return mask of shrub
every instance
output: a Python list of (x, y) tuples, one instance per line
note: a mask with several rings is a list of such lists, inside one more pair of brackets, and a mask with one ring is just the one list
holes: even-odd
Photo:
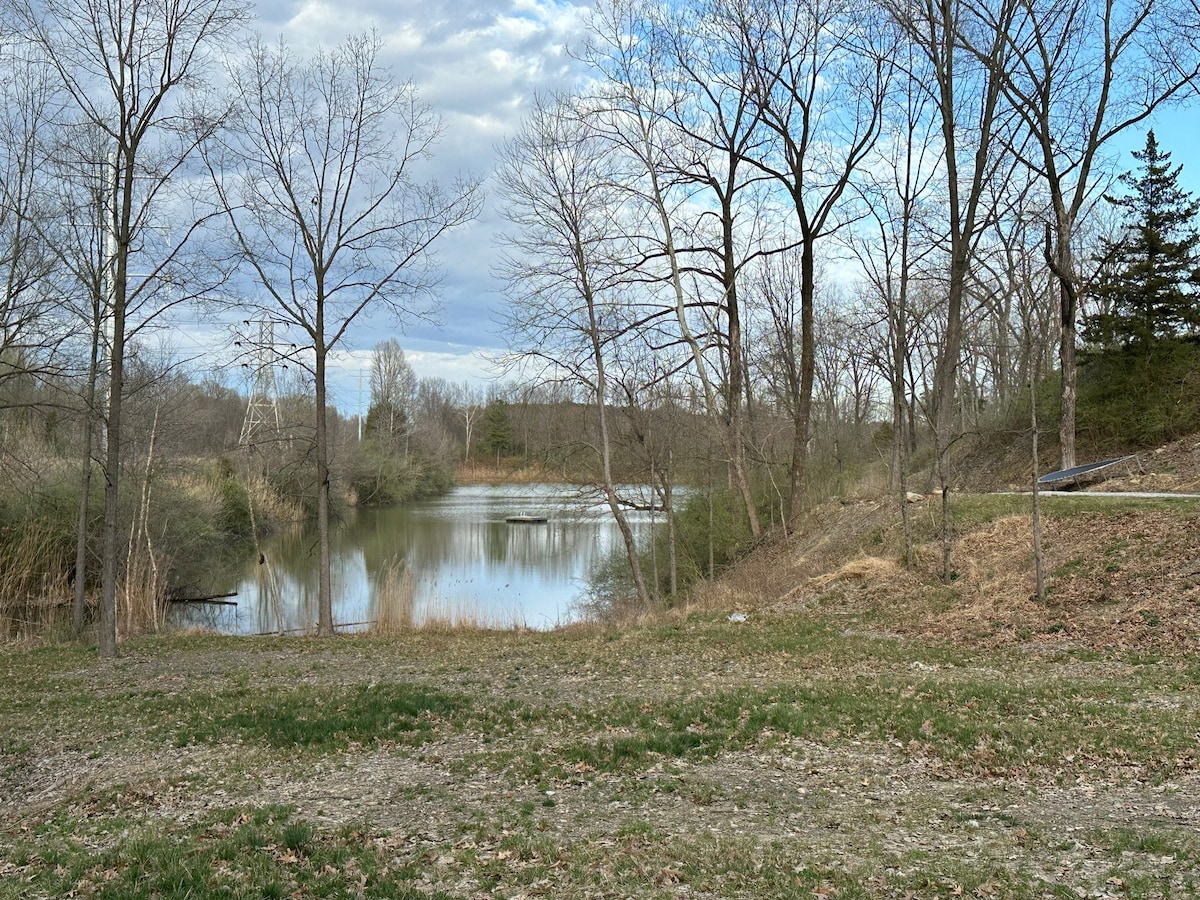
[(454, 485), (453, 474), (438, 463), (415, 456), (403, 457), (372, 441), (367, 441), (350, 469), (350, 484), (357, 506), (386, 506), (445, 493)]

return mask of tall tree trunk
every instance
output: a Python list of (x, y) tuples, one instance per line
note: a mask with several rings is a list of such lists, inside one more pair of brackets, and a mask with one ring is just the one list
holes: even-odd
[(965, 241), (958, 240), (953, 251), (947, 307), (947, 324), (945, 337), (935, 372), (934, 386), (935, 422), (935, 476), (942, 499), (941, 539), (942, 545), (942, 579), (945, 584), (952, 580), (953, 527), (950, 500), (951, 455), (956, 409), (956, 392), (962, 336), (962, 302), (967, 264), (967, 252)]
[(316, 329), (318, 336), (315, 357), (315, 402), (316, 406), (315, 445), (317, 484), (317, 515), (319, 558), (318, 573), (318, 636), (328, 637), (334, 634), (332, 607), (330, 541), (330, 482), (327, 413), (326, 364), (327, 349), (323, 340), (323, 304), (318, 300)]
[[(606, 385), (605, 372), (594, 314), (592, 320), (592, 337), (593, 351), (597, 365), (596, 395), (600, 433), (604, 495), (621, 534), (639, 602), (643, 610), (650, 606), (650, 597), (641, 568), (635, 536), (618, 498), (612, 473), (609, 428), (606, 407)], [(593, 308), (589, 302), (589, 312)]]
[(106, 260), (111, 269), (111, 291), (108, 297), (110, 307), (107, 311), (112, 319), (109, 359), (108, 401), (106, 414), (105, 491), (104, 522), (102, 540), (102, 579), (99, 642), (99, 657), (110, 660), (117, 656), (116, 609), (116, 586), (119, 573), (118, 558), (120, 504), (119, 499), (124, 381), (124, 355), (128, 293), (128, 261), (131, 244), (131, 224), (133, 220), (133, 191), (136, 148), (118, 147), (114, 157), (114, 216), (109, 237), (113, 251)]
[(1066, 469), (1077, 465), (1076, 448), (1076, 408), (1078, 375), (1077, 364), (1076, 339), (1077, 296), (1075, 288), (1069, 279), (1060, 279), (1060, 335), (1059, 358), (1062, 384), (1059, 432), (1061, 451), (1061, 468)]
[(102, 581), (99, 636), (99, 656), (104, 659), (116, 658), (117, 652), (116, 617), (116, 588), (119, 571), (118, 561), (119, 490), (122, 435), (123, 367), (125, 322), (124, 307), (124, 262), (118, 259), (116, 300), (112, 312), (114, 322), (109, 362), (108, 408), (106, 414), (106, 434), (104, 514), (102, 541)]
[(801, 513), (805, 497), (808, 454), (808, 440), (811, 420), (812, 402), (815, 379), (815, 258), (812, 240), (805, 240), (801, 254), (801, 335), (799, 391), (793, 402), (793, 440), (790, 482), (789, 527)]
[[(731, 188), (723, 195), (722, 214), (722, 285), (727, 322), (728, 358), (728, 380), (726, 402), (728, 436), (727, 440), (735, 481), (742, 498), (752, 536), (757, 539), (761, 534), (761, 526), (745, 464), (745, 433), (744, 398), (746, 379), (742, 329), (738, 294), (733, 225), (733, 211), (730, 205)], [(729, 177), (732, 181), (735, 167), (731, 166)]]
[(1033, 370), (1030, 379), (1030, 396), (1032, 471), (1033, 480), (1032, 485), (1033, 494), (1032, 503), (1032, 536), (1035, 564), (1035, 589), (1038, 602), (1044, 602), (1046, 597), (1045, 582), (1045, 562), (1044, 558), (1039, 473), (1039, 437), (1036, 393), (1038, 373)]
[(76, 639), (82, 637), (86, 622), (86, 596), (88, 525), (93, 467), (92, 457), (96, 419), (96, 402), (101, 326), (101, 306), (97, 301), (93, 310), (91, 345), (87, 383), (85, 391), (85, 416), (81, 455), (82, 464), (76, 538), (76, 549), (74, 569), (74, 590), (72, 606), (72, 628)]

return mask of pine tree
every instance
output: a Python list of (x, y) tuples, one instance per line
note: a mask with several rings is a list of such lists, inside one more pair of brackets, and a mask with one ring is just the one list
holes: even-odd
[(1200, 333), (1200, 235), (1195, 226), (1200, 202), (1179, 187), (1178, 180), (1182, 165), (1170, 167), (1170, 153), (1161, 152), (1152, 130), (1147, 136), (1145, 149), (1132, 154), (1142, 164), (1136, 175), (1128, 171), (1119, 177), (1129, 193), (1104, 198), (1124, 213), (1124, 234), (1119, 240), (1106, 242), (1099, 275), (1091, 290), (1102, 311), (1088, 318), (1083, 335), (1088, 342), (1098, 346), (1147, 347), (1157, 341)]
[(478, 448), (482, 453), (494, 454), (498, 457), (511, 454), (515, 447), (508, 403), (502, 399), (496, 399), (488, 405), (483, 417), (482, 428), (482, 436), (479, 441)]

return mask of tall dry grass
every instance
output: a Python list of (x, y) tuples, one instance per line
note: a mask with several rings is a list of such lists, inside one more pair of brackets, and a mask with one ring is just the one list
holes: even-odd
[(386, 562), (375, 584), (372, 599), (374, 610), (372, 632), (380, 634), (393, 634), (412, 629), (416, 586), (412, 572), (402, 558), (396, 557)]
[(22, 639), (42, 634), (69, 616), (73, 593), (68, 574), (72, 569), (65, 555), (62, 543), (49, 523), (34, 521), (17, 528), (0, 530), (0, 637)]
[(483, 609), (475, 602), (466, 598), (445, 596), (436, 594), (423, 600), (417, 607), (415, 614), (415, 627), (422, 630), (439, 631), (523, 631), (527, 626), (519, 610), (500, 608)]
[(375, 583), (372, 598), (372, 619), (369, 632), (384, 635), (416, 630), (454, 631), (511, 630), (523, 629), (525, 624), (518, 610), (510, 609), (484, 609), (468, 598), (446, 596), (438, 593), (418, 599), (417, 579), (404, 560), (398, 556), (387, 563)]

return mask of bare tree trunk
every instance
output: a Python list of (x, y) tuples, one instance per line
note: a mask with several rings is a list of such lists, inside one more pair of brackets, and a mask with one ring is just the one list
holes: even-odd
[(673, 501), (673, 480), (674, 476), (673, 451), (668, 449), (668, 471), (663, 485), (664, 507), (667, 518), (669, 554), (669, 586), (670, 594), (673, 598), (678, 593), (678, 577), (677, 548)]
[(815, 377), (815, 259), (812, 241), (805, 241), (801, 257), (801, 340), (799, 392), (795, 399), (793, 414), (793, 443), (790, 485), (789, 525), (795, 521), (802, 511), (806, 485), (808, 453), (808, 441), (811, 419), (813, 392)]
[[(583, 293), (587, 306), (589, 333), (593, 359), (596, 367), (595, 396), (597, 403), (603, 474), (603, 490), (611, 512), (616, 521), (624, 543), (627, 559), (634, 582), (640, 606), (644, 609), (650, 607), (650, 597), (641, 568), (637, 544), (634, 534), (619, 500), (612, 472), (610, 435), (607, 411), (607, 381), (600, 327), (596, 313), (596, 301), (585, 279)], [(578, 252), (582, 259), (582, 249)]]
[(950, 499), (950, 491), (947, 474), (950, 463), (950, 455), (949, 450), (938, 450), (938, 477), (941, 488), (941, 508), (942, 582), (949, 585), (954, 579), (952, 564), (953, 540), (953, 523)]
[[(114, 321), (109, 370), (108, 401), (106, 415), (106, 443), (104, 509), (104, 522), (102, 538), (102, 581), (98, 653), (102, 659), (114, 659), (117, 654), (116, 619), (116, 587), (118, 575), (118, 558), (119, 489), (122, 434), (121, 424), (124, 378), (123, 374), (125, 317), (123, 299), (115, 302), (112, 312)], [(119, 272), (116, 277), (117, 293), (124, 298), (124, 255), (117, 258)]]
[[(129, 542), (127, 547), (124, 585), (126, 634), (132, 633), (146, 624), (145, 618), (147, 611), (152, 629), (158, 631), (158, 615), (156, 593), (156, 568), (148, 525), (151, 495), (151, 482), (159, 412), (156, 408), (152, 426), (137, 511), (131, 524)], [(150, 606), (149, 611), (145, 607), (147, 587), (150, 593)], [(146, 552), (146, 570), (143, 569), (142, 550), (144, 545)], [(150, 574), (149, 580), (143, 580), (143, 570)]]
[(729, 180), (722, 198), (722, 277), (723, 303), (726, 313), (728, 349), (728, 379), (726, 402), (728, 421), (728, 444), (735, 481), (742, 498), (752, 536), (758, 539), (762, 530), (745, 464), (746, 449), (744, 398), (746, 375), (739, 297), (737, 287), (737, 269), (735, 258), (734, 217), (730, 199), (735, 189), (733, 182), (738, 158), (731, 154)]
[(1078, 378), (1076, 344), (1076, 293), (1072, 284), (1064, 280), (1060, 285), (1060, 318), (1061, 330), (1059, 356), (1062, 383), (1060, 423), (1061, 468), (1066, 469), (1077, 465), (1076, 450), (1076, 407)]
[(87, 383), (85, 391), (85, 415), (83, 441), (81, 452), (82, 467), (76, 537), (76, 550), (74, 570), (74, 590), (72, 606), (72, 627), (76, 639), (82, 637), (86, 621), (86, 594), (88, 525), (93, 467), (92, 459), (96, 416), (95, 407), (97, 388), (101, 323), (98, 302), (93, 314), (91, 347)]
[[(326, 360), (327, 349), (319, 339), (315, 357), (315, 399), (316, 407), (315, 440), (318, 542), (319, 561), (318, 570), (318, 636), (328, 637), (334, 634), (332, 602), (330, 543), (330, 481), (327, 415)], [(316, 331), (318, 335), (324, 335), (323, 302), (318, 299)]]
[(1032, 510), (1032, 533), (1035, 567), (1036, 598), (1040, 603), (1045, 603), (1045, 566), (1042, 531), (1041, 503), (1039, 477), (1039, 441), (1036, 391), (1037, 383), (1037, 373), (1032, 371), (1030, 381), (1030, 405), (1032, 438), (1031, 442), (1032, 456), (1033, 495)]
[(934, 435), (935, 447), (935, 477), (942, 499), (941, 539), (942, 545), (942, 582), (948, 584), (952, 578), (953, 527), (950, 504), (951, 445), (953, 438), (956, 407), (955, 403), (962, 330), (961, 312), (966, 263), (965, 253), (953, 260), (947, 312), (947, 326), (935, 373), (934, 385), (935, 421)]

